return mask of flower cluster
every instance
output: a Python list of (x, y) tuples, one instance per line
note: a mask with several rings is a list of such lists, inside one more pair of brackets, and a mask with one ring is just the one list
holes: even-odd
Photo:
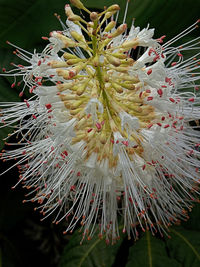
[[(73, 12), (69, 4), (64, 7), (67, 17), (66, 25), (61, 21), (64, 30), (51, 32), (49, 37), (42, 38), (50, 42), (41, 53), (32, 54), (19, 48), (15, 50), (16, 55), (25, 61), (26, 65), (15, 65), (14, 69), (3, 74), (10, 75), (23, 77), (24, 87), (20, 95), (28, 88), (33, 97), (20, 103), (0, 103), (2, 127), (13, 125), (14, 131), (11, 135), (18, 136), (17, 148), (12, 150), (3, 150), (0, 157), (4, 160), (15, 159), (20, 173), (18, 184), (22, 183), (30, 192), (26, 201), (35, 201), (40, 204), (39, 208), (44, 218), (57, 211), (55, 222), (58, 223), (65, 218), (69, 222), (66, 231), (73, 231), (77, 223), (81, 224), (84, 237), (90, 239), (96, 229), (99, 229), (99, 236), (106, 234), (106, 240), (114, 242), (119, 236), (119, 220), (123, 225), (123, 232), (138, 237), (138, 228), (149, 230), (154, 234), (158, 231), (162, 234), (170, 225), (188, 217), (186, 210), (190, 208), (200, 180), (199, 170), (200, 144), (200, 137), (188, 121), (200, 119), (198, 85), (200, 64), (198, 51), (198, 38), (176, 47), (171, 45), (196, 28), (198, 21), (168, 42), (163, 43), (164, 36), (158, 39), (153, 39), (154, 30), (148, 27), (142, 30), (132, 24), (129, 31), (126, 24), (117, 25), (119, 6), (114, 4), (100, 13), (91, 12), (78, 0), (69, 0), (72, 4), (90, 17), (89, 22)], [(194, 56), (184, 59), (184, 51), (191, 51)], [(128, 1), (123, 19), (125, 21), (128, 8)]]

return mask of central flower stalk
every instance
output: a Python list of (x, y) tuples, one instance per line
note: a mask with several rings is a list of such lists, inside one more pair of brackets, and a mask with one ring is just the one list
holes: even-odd
[[(123, 146), (130, 158), (135, 154), (142, 155), (143, 149), (140, 144), (142, 139), (139, 133), (139, 129), (145, 128), (155, 117), (154, 112), (154, 108), (144, 103), (144, 99), (150, 94), (143, 89), (145, 83), (141, 83), (139, 77), (131, 71), (135, 62), (130, 56), (130, 49), (139, 45), (139, 40), (137, 37), (130, 40), (126, 40), (117, 44), (117, 39), (121, 38), (127, 32), (127, 25), (123, 24), (115, 29), (116, 22), (112, 21), (112, 17), (119, 9), (119, 5), (113, 5), (102, 13), (90, 12), (90, 17), (91, 21), (88, 23), (78, 16), (74, 15), (70, 7), (67, 4), (65, 9), (69, 21), (72, 21), (77, 28), (70, 32), (71, 39), (59, 32), (53, 32), (51, 36), (60, 40), (65, 48), (76, 48), (78, 51), (83, 50), (87, 57), (81, 52), (79, 56), (65, 52), (63, 55), (65, 62), (54, 61), (49, 63), (52, 68), (56, 68), (56, 73), (67, 81), (56, 86), (61, 91), (60, 96), (65, 106), (69, 111), (72, 118), (76, 118), (78, 122), (75, 127), (76, 135), (73, 139), (73, 143), (83, 140), (87, 143), (86, 148), (87, 152), (86, 161), (91, 157), (97, 157), (98, 163), (107, 158), (111, 167), (116, 166), (118, 158), (113, 152), (118, 146)], [(87, 34), (90, 40), (86, 40), (82, 30)], [(87, 24), (84, 28), (80, 22)], [(143, 73), (146, 70), (140, 69)], [(105, 21), (107, 22), (104, 28)]]

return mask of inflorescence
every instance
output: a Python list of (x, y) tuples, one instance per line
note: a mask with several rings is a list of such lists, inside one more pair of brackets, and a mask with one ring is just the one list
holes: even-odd
[[(139, 229), (150, 230), (152, 234), (166, 232), (171, 224), (188, 218), (187, 212), (195, 198), (200, 180), (199, 169), (199, 159), (200, 135), (188, 122), (200, 119), (198, 85), (200, 77), (199, 43), (200, 38), (196, 38), (181, 45), (172, 47), (178, 40), (197, 28), (198, 21), (169, 41), (164, 43), (165, 35), (158, 39), (153, 39), (154, 29), (135, 27), (133, 22), (129, 30), (125, 23), (128, 6), (127, 1), (123, 24), (116, 26), (120, 7), (114, 4), (100, 13), (91, 12), (78, 0), (69, 0), (72, 4), (90, 17), (89, 23), (82, 17), (73, 13), (69, 4), (64, 7), (67, 17), (66, 25), (59, 19), (64, 30), (51, 32), (49, 37), (41, 37), (49, 42), (41, 54), (35, 51), (33, 54), (13, 45), (16, 49), (14, 53), (27, 63), (23, 65), (14, 65), (14, 69), (6, 71), (1, 75), (14, 76), (13, 88), (16, 84), (18, 77), (22, 77), (24, 84), (20, 97), (28, 88), (33, 97), (18, 103), (0, 103), (2, 126), (14, 126), (14, 132), (8, 136), (18, 136), (18, 143), (5, 143), (15, 145), (16, 149), (2, 150), (1, 157), (4, 161), (15, 159), (20, 173), (19, 180), (15, 186), (21, 182), (29, 190), (27, 201), (35, 201), (40, 204), (39, 208), (45, 219), (56, 210), (58, 212), (54, 222), (58, 223), (65, 218), (69, 222), (66, 231), (73, 231), (77, 223), (80, 223), (84, 238), (90, 238), (97, 229), (101, 238), (105, 233), (107, 242), (116, 240), (120, 237), (119, 222), (123, 225), (122, 231), (137, 238)], [(188, 50), (193, 57), (183, 57)], [(133, 52), (137, 55), (132, 57)]]

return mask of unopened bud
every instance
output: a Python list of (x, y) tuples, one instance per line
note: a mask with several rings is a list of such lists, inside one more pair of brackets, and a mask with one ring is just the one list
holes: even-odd
[(125, 31), (127, 28), (127, 24), (121, 24), (116, 30), (116, 31), (109, 35), (108, 38), (114, 38), (118, 36), (124, 32), (125, 32)]
[(94, 23), (92, 22), (88, 22), (87, 25), (87, 29), (90, 34), (92, 34), (94, 27)]
[(83, 3), (79, 0), (70, 0), (71, 4), (78, 8), (79, 9), (84, 9), (84, 7)]
[(123, 53), (112, 53), (112, 56), (116, 57), (120, 59), (126, 59), (127, 57), (127, 55)]
[(98, 14), (96, 12), (92, 12), (90, 15), (91, 22), (92, 21), (94, 21), (98, 19)]
[(77, 21), (82, 21), (82, 18), (80, 16), (76, 15), (72, 15), (68, 17), (69, 22), (70, 21), (74, 21), (72, 22)]
[(107, 11), (111, 12), (120, 10), (120, 9), (119, 5), (115, 4), (113, 5), (112, 5), (109, 7), (108, 7)]
[(49, 62), (48, 65), (52, 68), (58, 68), (67, 67), (67, 63), (64, 61), (59, 61), (53, 60)]
[(115, 89), (117, 93), (122, 93), (123, 92), (123, 88), (119, 85), (116, 83), (112, 83), (113, 88)]
[(73, 65), (78, 63), (82, 60), (79, 58), (73, 58), (75, 59), (71, 59), (67, 60), (67, 64), (69, 65)]
[(70, 53), (65, 52), (63, 55), (63, 56), (66, 60), (71, 59), (77, 59), (78, 57), (77, 56)]
[(80, 42), (85, 42), (85, 40), (84, 36), (80, 34), (75, 31), (71, 31), (70, 33), (72, 37), (76, 40)]
[(62, 34), (55, 31), (53, 31), (52, 33), (51, 31), (51, 36), (57, 38), (62, 41), (65, 47), (75, 47), (76, 45), (76, 43), (74, 41), (67, 37)]
[(80, 86), (77, 90), (76, 92), (78, 96), (79, 94), (79, 96), (82, 95), (87, 87), (89, 80), (89, 79), (81, 85)]
[(135, 38), (131, 40), (129, 40), (124, 42), (121, 47), (125, 49), (130, 49), (134, 47), (138, 46), (139, 43), (137, 39)]
[(120, 66), (121, 63), (119, 59), (110, 55), (108, 56), (106, 56), (106, 58), (110, 64), (114, 65), (116, 67)]
[(107, 32), (108, 32), (115, 27), (116, 23), (115, 21), (111, 21), (105, 28), (104, 31)]

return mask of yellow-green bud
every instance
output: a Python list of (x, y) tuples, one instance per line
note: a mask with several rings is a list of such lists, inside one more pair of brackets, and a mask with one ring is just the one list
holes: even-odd
[(119, 5), (115, 4), (113, 5), (112, 5), (109, 7), (108, 7), (107, 11), (111, 12), (120, 10), (120, 9)]
[(115, 27), (116, 23), (115, 21), (110, 21), (112, 22), (108, 23), (109, 24), (105, 27), (104, 32), (108, 32)]
[(72, 37), (76, 40), (80, 42), (85, 42), (85, 40), (84, 36), (80, 34), (75, 31), (71, 31), (70, 33)]
[(115, 57), (111, 56), (113, 55), (110, 55), (106, 56), (106, 58), (110, 64), (114, 65), (116, 67), (120, 66), (121, 63), (119, 59)]
[(71, 4), (78, 8), (79, 9), (84, 9), (84, 7), (83, 3), (79, 0), (70, 0)]

